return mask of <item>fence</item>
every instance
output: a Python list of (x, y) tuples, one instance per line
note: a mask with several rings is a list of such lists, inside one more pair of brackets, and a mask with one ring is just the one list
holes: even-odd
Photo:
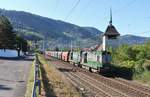
[(35, 61), (34, 66), (34, 82), (33, 86), (32, 93), (31, 97), (38, 97), (38, 96), (41, 92), (40, 88), (41, 89), (40, 73), (40, 67), (38, 57), (39, 56), (35, 55), (35, 59), (34, 63)]

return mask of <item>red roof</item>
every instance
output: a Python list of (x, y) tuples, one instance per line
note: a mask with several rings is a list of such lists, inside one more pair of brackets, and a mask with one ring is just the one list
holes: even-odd
[(102, 49), (102, 45), (98, 44), (100, 45), (95, 45), (89, 48), (83, 48), (82, 51), (101, 51)]

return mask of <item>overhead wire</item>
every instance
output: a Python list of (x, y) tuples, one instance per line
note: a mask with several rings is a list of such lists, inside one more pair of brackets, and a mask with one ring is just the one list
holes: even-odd
[[(131, 2), (127, 3), (123, 6), (120, 8), (117, 9), (119, 10), (113, 11), (113, 14), (117, 14), (121, 11), (123, 10), (121, 9), (125, 9), (125, 8), (130, 6), (136, 2), (134, 1), (138, 1), (136, 0), (132, 0)], [(107, 17), (105, 16), (102, 18), (105, 19)], [(110, 8), (113, 10), (112, 5)]]
[[(122, 7), (114, 12), (114, 14), (118, 14), (120, 10), (121, 12), (121, 9), (125, 9), (125, 8), (130, 6), (136, 2), (137, 1), (139, 0), (133, 0), (126, 5), (127, 6)], [(136, 34), (144, 34), (150, 32), (150, 30), (148, 31), (146, 31), (138, 33), (133, 33)]]
[(67, 20), (73, 12), (80, 2), (82, 0), (78, 0), (75, 4), (71, 9), (67, 15), (64, 19), (65, 20)]
[[(67, 15), (64, 19), (65, 22), (71, 15), (79, 4), (81, 0), (78, 0), (75, 4), (71, 9)], [(71, 44), (73, 44), (72, 41), (71, 39)]]
[(126, 9), (125, 8), (130, 6), (136, 2), (138, 0), (132, 0), (132, 1), (119, 8), (117, 9), (119, 10), (114, 11), (115, 14), (119, 13), (121, 11), (122, 13), (122, 9)]
[(77, 21), (80, 17), (81, 18), (90, 5), (93, 0), (89, 0), (88, 3), (84, 6), (85, 7), (81, 9), (83, 9), (82, 13), (78, 16), (77, 17), (75, 20)]
[[(113, 15), (116, 14), (120, 13), (121, 11), (122, 13), (122, 9), (126, 9), (124, 8), (129, 7), (137, 1), (138, 0), (132, 0), (131, 2), (127, 3), (123, 6), (119, 8), (118, 9), (118, 10), (113, 11)], [(101, 19), (104, 19), (108, 17), (105, 16)], [(112, 5), (110, 8), (113, 10)], [(97, 21), (96, 20), (96, 22), (97, 22)]]
[[(122, 7), (114, 12), (114, 14), (118, 14), (120, 12), (118, 11), (122, 11), (119, 9), (125, 9), (125, 8), (130, 6), (136, 2), (137, 1), (139, 0), (133, 0), (126, 5), (127, 6)], [(138, 33), (133, 33), (136, 34), (144, 34), (150, 32), (150, 30), (148, 31), (146, 31)]]
[(139, 33), (133, 33), (136, 34), (141, 34), (150, 33), (150, 30), (146, 31), (143, 31)]
[(56, 0), (56, 4), (52, 13), (52, 16), (55, 16), (56, 12), (58, 8), (58, 6), (60, 2), (60, 0)]

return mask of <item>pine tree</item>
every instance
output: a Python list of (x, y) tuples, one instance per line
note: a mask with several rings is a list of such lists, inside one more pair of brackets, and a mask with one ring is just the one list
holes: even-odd
[(16, 34), (13, 30), (13, 28), (7, 17), (3, 16), (0, 16), (0, 49), (5, 49), (3, 50), (8, 49), (16, 49), (18, 52), (18, 56), (20, 56), (20, 51), (23, 50), (21, 51), (26, 52), (28, 47), (27, 47), (28, 45), (26, 40), (21, 37), (16, 35)]
[(7, 17), (3, 16), (0, 16), (0, 49), (5, 49), (3, 50), (8, 49), (15, 49), (15, 45), (16, 41), (15, 39), (16, 35), (14, 31), (13, 33), (13, 28)]

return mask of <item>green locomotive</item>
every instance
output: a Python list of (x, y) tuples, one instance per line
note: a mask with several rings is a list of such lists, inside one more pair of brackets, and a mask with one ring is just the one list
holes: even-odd
[(71, 52), (70, 57), (69, 55), (70, 60), (69, 61), (75, 65), (80, 67), (85, 68), (91, 71), (92, 72), (106, 72), (110, 71), (111, 67), (111, 56), (109, 52), (103, 51), (81, 51), (79, 52)]

